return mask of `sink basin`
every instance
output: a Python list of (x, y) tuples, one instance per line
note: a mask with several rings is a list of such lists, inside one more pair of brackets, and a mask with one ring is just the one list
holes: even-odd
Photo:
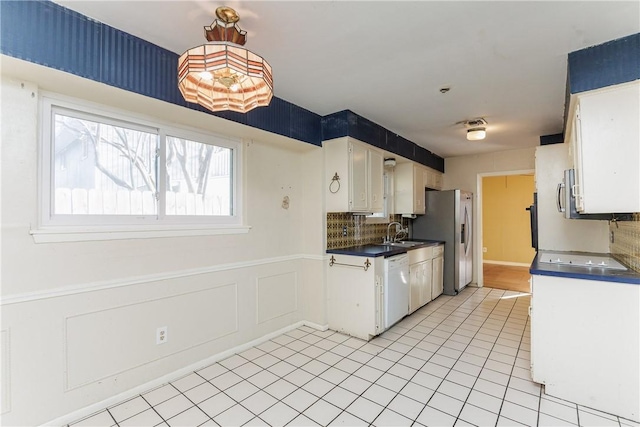
[(385, 246), (389, 246), (402, 247), (407, 248), (416, 246), (420, 244), (422, 244), (418, 242), (401, 241), (399, 242), (394, 242), (384, 243)]

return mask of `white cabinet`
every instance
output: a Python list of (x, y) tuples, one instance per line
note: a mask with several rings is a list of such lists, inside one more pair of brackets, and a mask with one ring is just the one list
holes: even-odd
[(444, 245), (439, 245), (433, 248), (432, 273), (432, 281), (431, 300), (433, 300), (443, 293), (443, 282), (444, 260)]
[(567, 126), (567, 135), (571, 148), (571, 154), (577, 182), (572, 190), (576, 197), (577, 210), (583, 213), (611, 213), (640, 212), (640, 123), (640, 81), (636, 81), (578, 94), (572, 96), (570, 107), (570, 120)]
[(431, 301), (432, 267), (432, 261), (430, 260), (421, 262), (410, 265), (410, 313), (414, 311)]
[(348, 143), (347, 152), (349, 163), (348, 179), (349, 187), (349, 211), (361, 211), (368, 209), (370, 201), (370, 193), (368, 187), (369, 176), (368, 163), (368, 149), (363, 145), (355, 143)]
[(333, 254), (327, 270), (327, 307), (328, 325), (330, 329), (363, 339), (368, 340), (382, 332), (384, 328), (384, 302), (383, 298), (384, 258), (380, 257), (370, 258), (358, 256), (339, 255)]
[(443, 186), (443, 177), (441, 172), (432, 169), (427, 167), (423, 169), (423, 183), (424, 187), (438, 190), (442, 190)]
[(370, 184), (371, 204), (371, 213), (380, 213), (384, 211), (384, 157), (382, 152), (374, 149), (368, 149), (369, 157)]
[(552, 396), (640, 422), (640, 304), (640, 286), (633, 284), (540, 275), (532, 275), (531, 322), (531, 361), (532, 377), (535, 382), (545, 384), (545, 393)]
[(408, 251), (409, 256), (410, 272), (409, 282), (410, 288), (410, 302), (409, 313), (413, 312), (442, 294), (443, 290), (444, 245), (433, 246), (414, 249)]
[(325, 157), (326, 212), (359, 212), (382, 213), (384, 206), (383, 153), (375, 148), (349, 137), (345, 137), (323, 142)]
[(395, 191), (395, 213), (404, 214), (425, 214), (425, 190), (423, 172), (423, 167), (411, 162), (397, 164), (394, 171)]

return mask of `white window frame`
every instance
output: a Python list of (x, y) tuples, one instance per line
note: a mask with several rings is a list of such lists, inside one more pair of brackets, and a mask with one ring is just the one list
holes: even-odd
[[(250, 229), (243, 221), (243, 185), (242, 181), (243, 145), (241, 140), (215, 134), (198, 129), (183, 127), (145, 116), (55, 94), (43, 93), (40, 100), (39, 175), (39, 225), (30, 231), (37, 243), (68, 241), (102, 240), (180, 236), (247, 233)], [(54, 173), (54, 160), (52, 156), (53, 140), (53, 117), (56, 112), (90, 120), (158, 134), (160, 155), (158, 160), (157, 189), (158, 194), (157, 215), (53, 215)], [(232, 182), (231, 203), (232, 215), (224, 216), (184, 215), (168, 215), (164, 214), (166, 182), (166, 136), (181, 138), (201, 143), (232, 149), (231, 178)]]

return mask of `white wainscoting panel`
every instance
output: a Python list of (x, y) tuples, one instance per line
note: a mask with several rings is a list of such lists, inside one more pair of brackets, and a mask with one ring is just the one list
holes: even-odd
[(10, 370), (11, 366), (10, 359), (11, 361), (10, 352), (10, 334), (9, 330), (2, 330), (0, 333), (0, 392), (1, 394), (0, 413), (4, 413), (11, 410), (11, 385)]
[(296, 272), (288, 272), (275, 275), (258, 277), (256, 280), (256, 323), (259, 324), (296, 311), (298, 306), (298, 280)]
[[(180, 294), (134, 304), (118, 306), (103, 310), (67, 317), (65, 322), (66, 390), (70, 390), (153, 362), (238, 331), (238, 291), (236, 282), (202, 290)], [(156, 329), (167, 326), (167, 342), (156, 345)]]

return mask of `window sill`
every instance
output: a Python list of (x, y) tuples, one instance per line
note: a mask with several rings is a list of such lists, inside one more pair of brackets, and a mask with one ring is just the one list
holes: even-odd
[(124, 227), (53, 227), (34, 229), (30, 231), (35, 243), (47, 243), (70, 242), (115, 240), (159, 238), (239, 234), (247, 234), (250, 230), (251, 226), (229, 225), (213, 225), (209, 226), (197, 225), (185, 226), (144, 227), (138, 226), (129, 228)]

